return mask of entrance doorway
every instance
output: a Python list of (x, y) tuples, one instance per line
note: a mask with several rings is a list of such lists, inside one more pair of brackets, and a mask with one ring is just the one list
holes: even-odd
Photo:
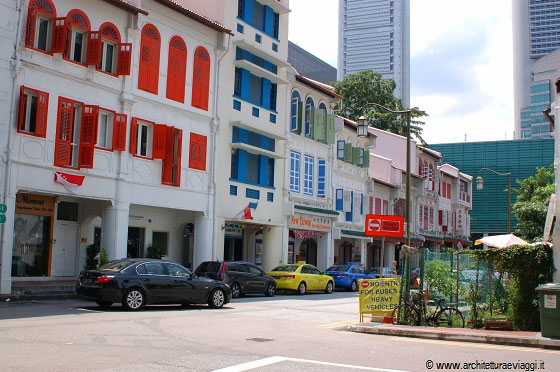
[(240, 237), (228, 237), (226, 236), (224, 240), (224, 261), (238, 261), (243, 260), (243, 239)]
[(12, 269), (11, 273), (13, 277), (36, 276), (48, 276), (50, 230), (51, 226), (51, 217), (20, 214), (16, 214), (14, 222), (14, 237), (12, 255)]
[(312, 238), (308, 238), (310, 239), (303, 240), (300, 245), (299, 254), (296, 261), (306, 261), (306, 263), (311, 264), (317, 266), (317, 242)]
[(193, 255), (192, 248), (194, 244), (194, 225), (191, 223), (187, 223), (183, 230), (182, 248), (181, 261), (182, 265), (190, 269), (193, 269), (192, 264), (193, 266)]
[(52, 260), (52, 276), (75, 276), (76, 272), (76, 254), (78, 243), (78, 231), (79, 225), (72, 223), (58, 223), (56, 229), (55, 245), (53, 245)]
[(145, 229), (136, 227), (128, 227), (127, 254), (127, 258), (139, 258), (143, 257)]

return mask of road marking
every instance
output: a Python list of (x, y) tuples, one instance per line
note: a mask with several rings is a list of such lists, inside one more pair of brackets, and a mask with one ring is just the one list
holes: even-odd
[(350, 320), (352, 321), (338, 322), (336, 323), (322, 324), (315, 327), (327, 329), (340, 327), (349, 325), (354, 324), (358, 324), (361, 322), (354, 320)]
[(453, 346), (458, 346), (462, 347), (466, 346), (476, 348), (496, 349), (501, 350), (507, 350), (520, 351), (533, 352), (553, 354), (560, 354), (560, 350), (554, 350), (537, 348), (518, 346), (513, 346), (499, 345), (491, 344), (493, 345), (478, 343), (463, 342), (451, 341), (437, 340), (425, 339), (420, 339), (405, 337), (390, 337), (391, 340), (407, 341), (409, 342), (426, 343), (439, 344)]
[(370, 371), (391, 372), (411, 372), (409, 371), (399, 370), (370, 367), (342, 364), (311, 360), (276, 356), (266, 358), (245, 363), (220, 369), (212, 372), (240, 372), (269, 365), (286, 361), (315, 364), (329, 366)]

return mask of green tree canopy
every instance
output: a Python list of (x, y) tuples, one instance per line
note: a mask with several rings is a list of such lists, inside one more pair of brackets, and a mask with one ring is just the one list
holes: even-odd
[[(395, 82), (390, 79), (383, 79), (381, 74), (369, 70), (365, 70), (355, 74), (351, 74), (342, 80), (331, 84), (335, 89), (336, 93), (343, 97), (342, 103), (338, 105), (336, 109), (340, 111), (341, 115), (351, 120), (356, 121), (362, 114), (370, 120), (370, 126), (397, 134), (406, 136), (406, 117), (386, 112), (367, 103), (376, 103), (386, 107), (394, 111), (404, 110), (401, 100), (393, 96), (393, 92), (396, 86)], [(414, 106), (411, 115), (411, 135), (415, 136), (422, 144), (426, 144), (421, 136), (423, 129), (424, 122), (415, 119), (427, 116), (427, 113)]]
[(518, 195), (517, 200), (513, 205), (512, 210), (517, 219), (516, 232), (520, 237), (530, 241), (534, 241), (538, 239), (542, 239), (549, 201), (551, 194), (555, 192), (554, 177), (554, 173), (552, 165), (545, 167), (538, 168), (536, 174), (524, 180), (516, 180), (519, 187), (516, 191)]

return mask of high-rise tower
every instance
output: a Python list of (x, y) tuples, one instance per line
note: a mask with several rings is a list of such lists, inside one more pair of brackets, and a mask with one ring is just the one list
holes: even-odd
[(552, 95), (554, 79), (547, 76), (560, 76), (560, 60), (550, 57), (554, 51), (560, 49), (560, 0), (512, 0), (513, 52), (514, 86), (514, 107), (515, 139), (552, 136), (547, 122), (542, 114), (542, 110), (549, 107), (553, 99)]
[(386, 79), (393, 79), (396, 83), (394, 95), (402, 100), (404, 107), (409, 107), (410, 101), (410, 0), (339, 0), (338, 80), (340, 80), (350, 74), (369, 69), (379, 73)]

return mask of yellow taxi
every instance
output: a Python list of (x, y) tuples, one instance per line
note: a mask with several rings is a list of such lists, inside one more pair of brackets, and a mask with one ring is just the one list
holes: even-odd
[(323, 273), (318, 268), (303, 261), (300, 261), (296, 264), (286, 264), (278, 266), (271, 271), (267, 273), (275, 279), (277, 284), (277, 289), (282, 290), (293, 290), (302, 295), (309, 291), (323, 291), (328, 294), (332, 293), (334, 286), (334, 279), (330, 276)]

